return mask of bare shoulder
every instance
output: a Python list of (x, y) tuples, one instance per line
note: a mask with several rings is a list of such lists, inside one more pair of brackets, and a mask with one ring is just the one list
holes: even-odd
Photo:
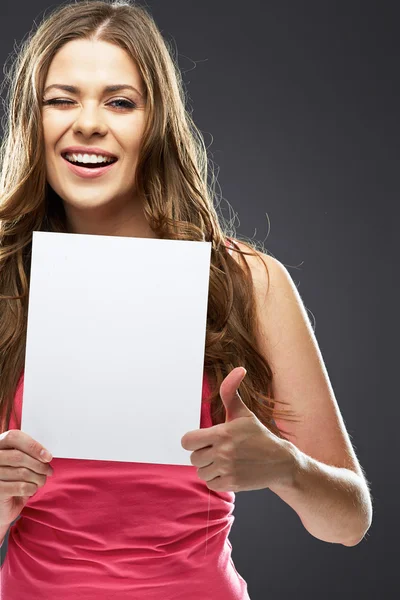
[(270, 283), (276, 279), (270, 275), (272, 275), (271, 271), (277, 270), (286, 268), (278, 260), (273, 257), (253, 248), (249, 248), (246, 244), (235, 239), (236, 238), (231, 238), (232, 240), (241, 251), (246, 253), (246, 255), (240, 255), (240, 253), (233, 250), (232, 255), (236, 260), (240, 264), (244, 259), (251, 270), (253, 281), (257, 291), (261, 291), (266, 292), (266, 286), (268, 287)]

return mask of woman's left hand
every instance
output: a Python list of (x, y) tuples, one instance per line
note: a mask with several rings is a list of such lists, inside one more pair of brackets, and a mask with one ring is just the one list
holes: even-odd
[(242, 401), (238, 392), (238, 388), (246, 373), (243, 367), (236, 367), (229, 373), (220, 385), (220, 395), (226, 410), (226, 418), (225, 423), (188, 432), (181, 438), (181, 445), (186, 450), (193, 451), (190, 457), (192, 465), (197, 467), (198, 477), (205, 481), (210, 490), (222, 492), (235, 492), (256, 490), (278, 486), (292, 485), (296, 463), (295, 445), (278, 437), (269, 430)]

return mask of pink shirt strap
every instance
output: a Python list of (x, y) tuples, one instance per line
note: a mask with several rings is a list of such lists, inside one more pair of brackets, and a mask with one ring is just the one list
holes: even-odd
[(233, 245), (230, 239), (228, 238), (226, 238), (227, 246), (231, 248), (227, 251), (231, 254), (229, 255), (232, 255), (232, 251)]

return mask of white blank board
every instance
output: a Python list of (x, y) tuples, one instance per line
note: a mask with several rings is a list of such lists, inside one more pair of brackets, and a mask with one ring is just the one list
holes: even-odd
[(33, 235), (22, 418), (21, 429), (51, 451), (52, 457), (181, 465), (191, 465), (189, 452), (181, 447), (181, 439), (185, 433), (200, 428), (200, 422), (211, 248), (210, 242), (93, 235), (34, 231)]

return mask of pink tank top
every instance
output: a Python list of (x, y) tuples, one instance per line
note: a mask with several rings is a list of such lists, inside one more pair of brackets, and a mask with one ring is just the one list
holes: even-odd
[[(112, 600), (202, 600), (249, 600), (246, 582), (236, 570), (231, 555), (232, 547), (228, 538), (234, 519), (235, 493), (210, 491), (205, 482), (199, 479), (196, 467), (175, 465), (53, 458), (54, 475), (30, 499), (18, 519), (10, 529), (6, 556), (0, 571), (0, 600), (55, 600)], [(209, 404), (203, 401), (210, 395), (206, 375), (203, 384), (200, 428), (212, 426)], [(17, 417), (20, 423), (23, 400), (24, 376), (22, 373), (14, 399)], [(9, 429), (19, 429), (12, 414)]]

